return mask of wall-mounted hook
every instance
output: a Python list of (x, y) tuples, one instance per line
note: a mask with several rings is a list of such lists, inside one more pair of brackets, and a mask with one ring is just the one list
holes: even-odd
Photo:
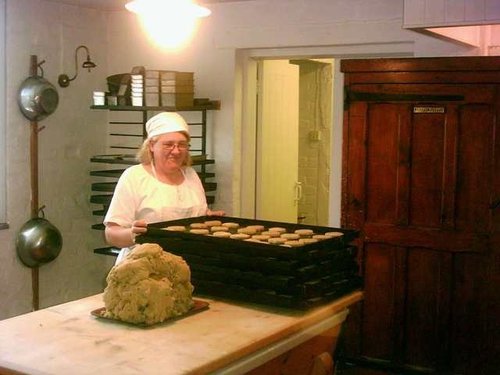
[[(45, 215), (44, 210), (46, 206), (44, 205), (40, 207), (39, 206), (38, 213), (38, 217), (45, 218)], [(41, 217), (40, 215), (41, 212)]]
[(45, 62), (45, 60), (42, 60), (42, 61), (37, 64), (37, 65), (41, 72), (41, 77), (44, 77), (44, 71), (42, 67), (42, 64), (46, 63)]

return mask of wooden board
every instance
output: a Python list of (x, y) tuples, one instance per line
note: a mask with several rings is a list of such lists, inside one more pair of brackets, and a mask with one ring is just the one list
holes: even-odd
[(185, 313), (178, 316), (173, 317), (169, 318), (164, 321), (149, 325), (144, 323), (133, 323), (124, 321), (119, 319), (106, 316), (106, 307), (102, 307), (91, 311), (91, 315), (95, 316), (97, 318), (119, 323), (121, 324), (125, 324), (143, 328), (152, 328), (172, 322), (177, 320), (182, 319), (207, 309), (210, 307), (208, 302), (196, 299), (193, 299), (193, 304), (192, 308)]

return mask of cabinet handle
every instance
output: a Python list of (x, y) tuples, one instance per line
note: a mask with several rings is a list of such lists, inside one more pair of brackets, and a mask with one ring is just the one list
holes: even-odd
[(297, 181), (295, 185), (295, 197), (294, 201), (296, 206), (301, 199), (302, 197), (302, 183)]

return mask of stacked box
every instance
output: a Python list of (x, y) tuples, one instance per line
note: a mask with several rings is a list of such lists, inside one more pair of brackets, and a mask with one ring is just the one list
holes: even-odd
[(142, 75), (140, 74), (132, 74), (131, 77), (131, 98), (132, 106), (143, 106), (144, 104), (144, 79)]
[[(144, 80), (145, 68), (142, 66), (134, 66), (131, 71), (130, 78), (130, 97), (132, 106), (144, 106)], [(118, 92), (118, 104), (121, 105), (120, 100), (121, 95), (125, 94)]]
[[(136, 238), (137, 243), (159, 243), (165, 251), (182, 256), (190, 266), (195, 292), (199, 293), (248, 302), (291, 308), (306, 309), (323, 304), (361, 287), (361, 281), (356, 260), (356, 247), (350, 244), (358, 235), (357, 231), (344, 229), (227, 217), (216, 218), (207, 216), (149, 224), (147, 233)], [(298, 229), (308, 229), (321, 236), (328, 232), (337, 232), (340, 236), (326, 238), (294, 247), (226, 238), (221, 238), (211, 235), (194, 234), (190, 232), (191, 224), (214, 220), (237, 223), (241, 227), (252, 225), (260, 225), (266, 228), (281, 227), (291, 234)], [(171, 226), (184, 227), (181, 231), (165, 230)]]
[(144, 88), (145, 102), (146, 106), (159, 106), (160, 104), (160, 71), (156, 70), (146, 70), (145, 75), (145, 84)]
[(194, 72), (162, 71), (161, 70), (160, 74), (160, 86), (161, 104), (162, 106), (183, 107), (189, 107), (193, 106), (194, 96)]

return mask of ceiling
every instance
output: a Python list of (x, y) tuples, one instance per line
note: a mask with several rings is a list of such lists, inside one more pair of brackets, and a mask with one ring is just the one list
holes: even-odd
[[(69, 4), (74, 5), (78, 5), (87, 7), (91, 8), (107, 10), (123, 10), (125, 5), (129, 0), (48, 0), (51, 1)], [(232, 2), (251, 1), (249, 0), (198, 0), (197, 2), (200, 4), (225, 3)]]

